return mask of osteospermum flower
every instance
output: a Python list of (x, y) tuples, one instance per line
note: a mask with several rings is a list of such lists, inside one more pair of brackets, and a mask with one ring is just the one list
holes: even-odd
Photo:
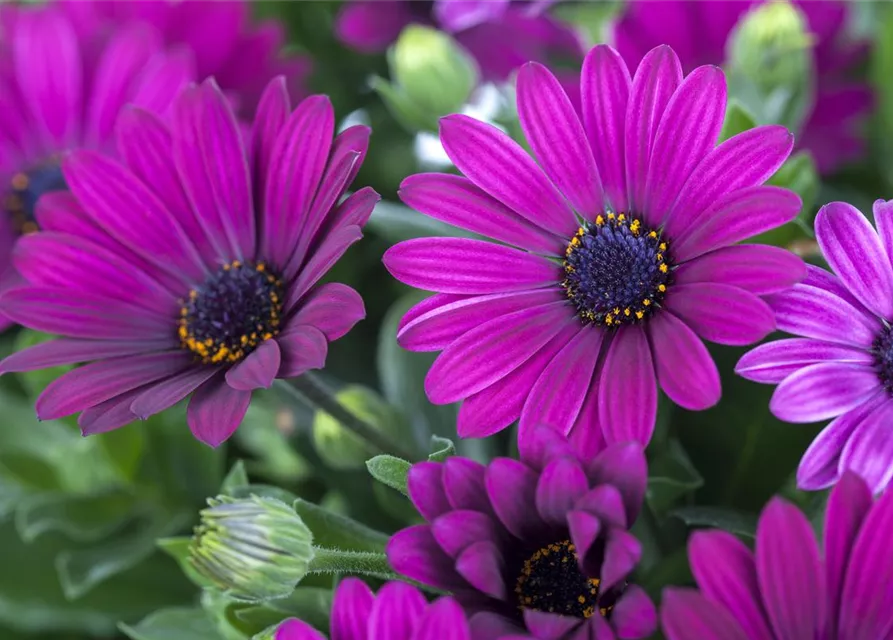
[(572, 637), (605, 639), (646, 637), (656, 629), (656, 611), (643, 589), (626, 581), (641, 557), (641, 544), (627, 531), (636, 519), (646, 490), (647, 472), (644, 455), (638, 443), (616, 443), (586, 462), (559, 432), (539, 426), (521, 449), (521, 460), (497, 458), (486, 466), (466, 458), (451, 457), (442, 463), (424, 462), (413, 465), (408, 474), (408, 494), (427, 523), (410, 527), (393, 535), (387, 547), (388, 560), (396, 571), (425, 584), (452, 591), (470, 614), (474, 637), (482, 640), (527, 631), (531, 636), (546, 638)]
[(873, 207), (878, 232), (857, 209), (843, 202), (830, 203), (820, 210), (815, 221), (816, 238), (823, 254), (835, 275), (810, 264), (807, 277), (790, 290), (770, 296), (769, 301), (775, 311), (779, 329), (801, 337), (767, 343), (744, 355), (735, 370), (744, 377), (757, 382), (778, 384), (770, 404), (771, 411), (783, 421), (809, 423), (835, 418), (818, 436), (804, 455), (796, 475), (799, 487), (815, 491), (831, 485), (849, 468), (863, 477), (875, 493), (885, 489), (893, 478), (893, 440), (890, 436), (890, 425), (893, 420), (893, 292), (893, 201), (877, 200)]
[(269, 79), (280, 75), (285, 76), (290, 95), (295, 100), (307, 94), (305, 83), (312, 67), (309, 58), (293, 55), (282, 56), (285, 37), (282, 25), (272, 19), (255, 24), (251, 19), (251, 3), (245, 0), (111, 0), (60, 0), (60, 5), (83, 34), (116, 30), (136, 25), (153, 30), (167, 46), (179, 48), (192, 60), (198, 79), (214, 77), (220, 87), (234, 103), (240, 116), (250, 119)]
[[(357, 578), (346, 578), (337, 587), (332, 606), (330, 626), (332, 640), (357, 640), (398, 638), (408, 640), (471, 640), (467, 621), (461, 607), (451, 597), (443, 597), (429, 605), (424, 595), (414, 587), (402, 582), (388, 582), (375, 595), (366, 584)], [(291, 619), (281, 623), (274, 636), (274, 640), (325, 640), (326, 636), (304, 622), (296, 619)]]
[(893, 493), (889, 492), (874, 504), (865, 482), (849, 472), (831, 492), (825, 517), (824, 550), (821, 554), (809, 521), (796, 507), (777, 497), (763, 511), (758, 524), (755, 553), (734, 536), (724, 531), (700, 531), (691, 536), (688, 548), (691, 568), (700, 590), (672, 588), (665, 590), (661, 612), (662, 625), (668, 640), (794, 640), (820, 638), (827, 640), (889, 640), (893, 626), (893, 550), (888, 540), (893, 522)]
[(212, 80), (186, 90), (174, 102), (170, 128), (145, 110), (126, 111), (119, 122), (118, 142), (124, 163), (92, 151), (76, 151), (64, 159), (61, 170), (71, 191), (46, 195), (38, 205), (37, 220), (43, 231), (19, 240), (13, 261), (27, 284), (0, 296), (1, 312), (25, 326), (65, 337), (13, 354), (0, 364), (0, 372), (32, 370), (65, 363), (91, 362), (51, 382), (36, 402), (38, 417), (49, 420), (81, 411), (78, 422), (85, 434), (105, 431), (157, 413), (192, 393), (186, 416), (195, 437), (214, 446), (225, 440), (240, 423), (255, 388), (269, 387), (276, 377), (292, 377), (324, 365), (328, 342), (345, 334), (365, 313), (358, 293), (343, 284), (316, 284), (350, 245), (357, 241), (378, 197), (372, 189), (360, 189), (341, 204), (337, 203), (357, 172), (367, 148), (369, 129), (358, 125), (334, 137), (334, 113), (326, 96), (308, 97), (292, 111), (282, 77), (270, 82), (261, 102), (248, 149), (229, 103)]
[[(8, 287), (15, 277), (10, 267), (11, 250), (15, 237), (36, 230), (34, 207), (39, 197), (45, 192), (66, 188), (59, 165), (60, 154), (73, 148), (114, 149), (113, 128), (117, 116), (125, 104), (132, 103), (158, 113), (164, 112), (176, 94), (193, 76), (192, 66), (184, 52), (170, 52), (152, 30), (139, 25), (131, 25), (109, 34), (82, 34), (59, 6), (25, 7), (4, 3), (0, 9), (0, 179), (0, 290)], [(0, 313), (0, 330), (7, 324)]]
[(457, 425), (460, 436), (486, 436), (520, 419), (520, 439), (541, 422), (595, 444), (600, 431), (608, 442), (649, 440), (655, 422), (658, 384), (675, 403), (690, 409), (705, 409), (721, 397), (718, 371), (701, 339), (739, 346), (759, 340), (775, 328), (772, 311), (759, 296), (786, 288), (804, 276), (803, 262), (780, 248), (735, 243), (793, 219), (802, 206), (798, 196), (787, 190), (761, 184), (788, 158), (793, 137), (779, 126), (757, 127), (714, 147), (723, 122), (726, 99), (725, 77), (717, 67), (700, 67), (683, 79), (678, 59), (669, 47), (658, 47), (646, 56), (632, 80), (624, 62), (611, 47), (598, 46), (587, 55), (582, 75), (583, 123), (554, 77), (538, 63), (524, 66), (518, 76), (518, 107), (521, 124), (539, 164), (497, 128), (458, 114), (441, 120), (441, 140), (448, 155), (466, 177), (426, 173), (405, 179), (399, 196), (410, 206), (430, 216), (505, 243), (463, 238), (423, 238), (402, 242), (385, 253), (384, 264), (399, 281), (437, 293), (408, 311), (399, 327), (398, 342), (411, 351), (441, 351), (424, 384), (430, 401), (440, 404), (464, 400)]
[(395, 40), (405, 26), (411, 23), (433, 24), (454, 36), (460, 44), (476, 58), (485, 80), (501, 81), (506, 79), (512, 71), (530, 60), (546, 62), (551, 59), (568, 58), (578, 61), (583, 52), (579, 40), (572, 30), (542, 13), (536, 3), (501, 0), (485, 2), (466, 2), (462, 0), (435, 0), (431, 3), (405, 0), (353, 0), (345, 5), (338, 16), (335, 29), (340, 41), (363, 52), (381, 52)]
[[(800, 0), (795, 3), (806, 19), (810, 31), (816, 40), (812, 49), (816, 74), (816, 83), (811, 110), (797, 139), (797, 147), (811, 152), (821, 173), (831, 173), (841, 165), (861, 156), (866, 146), (858, 128), (871, 109), (872, 93), (867, 84), (852, 79), (854, 68), (863, 63), (868, 55), (865, 43), (851, 41), (846, 34), (851, 3), (831, 0), (822, 1)], [(687, 70), (703, 64), (722, 64), (726, 58), (727, 42), (740, 18), (751, 8), (761, 3), (750, 0), (728, 0), (721, 2), (703, 2), (684, 0), (666, 0), (659, 2), (632, 0), (626, 4), (621, 18), (613, 28), (613, 36), (617, 49), (630, 66), (637, 64), (650, 49), (659, 44), (668, 44), (678, 53)]]

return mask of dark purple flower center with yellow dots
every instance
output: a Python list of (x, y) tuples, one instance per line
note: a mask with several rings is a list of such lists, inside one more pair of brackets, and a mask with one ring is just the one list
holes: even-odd
[(8, 217), (12, 222), (14, 230), (22, 235), (38, 231), (35, 215), (36, 204), (41, 195), (53, 191), (63, 190), (67, 188), (63, 175), (58, 163), (54, 159), (29, 171), (16, 173), (10, 178), (4, 198), (4, 209)]
[(586, 577), (581, 571), (575, 545), (568, 540), (563, 540), (545, 546), (535, 551), (523, 564), (516, 582), (515, 591), (520, 609), (528, 609), (581, 618), (591, 618), (597, 611), (604, 616), (608, 616), (613, 606), (599, 592), (599, 579)]
[(645, 228), (639, 220), (622, 214), (607, 213), (596, 217), (595, 223), (586, 223), (569, 242), (564, 262), (565, 278), (561, 283), (580, 318), (587, 322), (608, 327), (614, 327), (644, 321), (660, 304), (670, 283), (672, 268), (667, 242), (658, 231)]
[(872, 351), (874, 355), (876, 368), (879, 378), (883, 386), (888, 393), (893, 397), (893, 327), (885, 323), (884, 327), (874, 342)]
[(232, 363), (240, 361), (265, 341), (279, 334), (282, 317), (284, 297), (283, 281), (264, 263), (245, 263), (235, 260), (210, 276), (200, 285), (191, 290), (182, 304), (178, 328), (178, 334), (183, 348), (193, 352), (204, 364)]

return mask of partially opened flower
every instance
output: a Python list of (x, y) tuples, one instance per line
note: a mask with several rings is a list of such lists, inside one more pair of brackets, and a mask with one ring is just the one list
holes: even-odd
[(595, 637), (603, 639), (647, 637), (656, 627), (656, 613), (652, 602), (640, 587), (627, 583), (641, 556), (641, 545), (628, 529), (637, 518), (646, 490), (647, 472), (643, 449), (636, 442), (611, 445), (587, 462), (563, 436), (548, 427), (537, 427), (521, 451), (521, 461), (499, 457), (485, 466), (466, 458), (451, 457), (442, 462), (415, 463), (408, 475), (409, 496), (427, 523), (402, 530), (393, 536), (387, 548), (388, 560), (396, 571), (425, 584), (451, 591), (470, 615), (474, 637), (483, 640), (525, 631), (536, 638)]
[(502, 81), (514, 70), (530, 60), (545, 62), (561, 59), (579, 60), (583, 53), (580, 41), (571, 29), (523, 2), (507, 0), (468, 1), (464, 0), (435, 0), (431, 2), (417, 2), (409, 0), (354, 0), (345, 4), (339, 15), (335, 27), (339, 40), (360, 51), (371, 52), (382, 51), (395, 40), (405, 26), (412, 23), (433, 24), (454, 36), (476, 59), (485, 80)]
[(778, 385), (770, 404), (771, 411), (783, 421), (809, 423), (835, 418), (818, 436), (802, 458), (796, 478), (802, 489), (817, 490), (834, 484), (848, 468), (862, 476), (875, 493), (885, 489), (893, 478), (893, 439), (889, 430), (893, 419), (893, 312), (893, 201), (877, 200), (874, 205), (876, 232), (862, 213), (847, 203), (833, 202), (820, 209), (815, 222), (816, 240), (834, 275), (811, 264), (806, 278), (790, 290), (770, 296), (769, 301), (776, 313), (779, 329), (801, 337), (765, 343), (743, 356), (735, 370), (746, 379)]
[(846, 473), (830, 494), (825, 520), (823, 554), (807, 518), (793, 505), (777, 497), (764, 509), (757, 528), (755, 553), (729, 532), (704, 530), (691, 535), (688, 548), (691, 568), (700, 590), (672, 588), (665, 590), (661, 610), (662, 627), (669, 640), (795, 640), (820, 638), (827, 640), (889, 640), (893, 626), (893, 548), (888, 541), (893, 522), (893, 493), (888, 492), (874, 504), (868, 487), (856, 474)]
[[(362, 640), (399, 638), (403, 640), (470, 640), (470, 633), (467, 620), (462, 609), (452, 598), (444, 597), (431, 604), (417, 588), (401, 582), (390, 582), (381, 587), (376, 595), (364, 582), (356, 578), (346, 578), (339, 585), (335, 593), (331, 614), (330, 627), (332, 640)], [(326, 640), (326, 636), (301, 620), (291, 619), (281, 623), (274, 636), (274, 640)]]
[[(865, 141), (859, 130), (860, 125), (871, 109), (872, 93), (866, 84), (853, 79), (853, 69), (866, 60), (867, 50), (863, 43), (850, 41), (846, 33), (851, 12), (851, 3), (831, 0), (821, 1), (801, 0), (794, 2), (804, 16), (816, 41), (812, 49), (816, 75), (816, 85), (811, 109), (802, 131), (797, 137), (797, 147), (811, 152), (821, 173), (830, 173), (846, 162), (857, 158), (865, 151)], [(727, 42), (740, 18), (751, 8), (761, 3), (753, 0), (727, 0), (720, 2), (701, 2), (685, 0), (665, 0), (658, 2), (632, 0), (626, 4), (621, 19), (613, 26), (613, 36), (617, 48), (628, 64), (636, 65), (652, 47), (667, 43), (678, 53), (686, 71), (702, 64), (721, 64), (726, 60)]]
[(236, 104), (237, 114), (250, 120), (266, 85), (272, 77), (285, 76), (289, 92), (294, 100), (307, 95), (305, 83), (311, 70), (311, 61), (307, 58), (282, 52), (286, 39), (282, 25), (272, 19), (254, 24), (251, 18), (251, 3), (246, 0), (228, 0), (224, 2), (213, 0), (60, 0), (60, 4), (80, 31), (86, 34), (139, 26), (152, 29), (168, 47), (180, 49), (194, 63), (197, 79), (213, 77), (226, 95)]
[(726, 107), (725, 79), (718, 67), (702, 66), (683, 79), (679, 61), (668, 46), (652, 50), (631, 79), (625, 63), (611, 47), (597, 46), (587, 56), (582, 73), (582, 123), (556, 79), (538, 63), (523, 67), (517, 80), (520, 121), (538, 163), (502, 131), (460, 114), (441, 120), (441, 140), (451, 159), (465, 176), (420, 173), (402, 183), (400, 197), (410, 206), (430, 216), (504, 243), (465, 238), (423, 238), (402, 242), (385, 253), (384, 264), (400, 282), (438, 293), (408, 311), (398, 330), (398, 343), (412, 351), (443, 351), (426, 376), (425, 387), (431, 402), (442, 404), (463, 400), (458, 423), (459, 435), (481, 437), (505, 428), (520, 417), (520, 440), (527, 438), (532, 425), (549, 424), (583, 442), (649, 441), (655, 422), (658, 384), (675, 403), (696, 411), (716, 404), (721, 394), (718, 371), (702, 340), (739, 346), (760, 340), (775, 328), (772, 311), (760, 296), (785, 289), (805, 275), (800, 259), (779, 248), (735, 243), (794, 219), (802, 205), (796, 193), (762, 184), (786, 160), (793, 143), (791, 134), (779, 126), (757, 127), (715, 146)]
[[(194, 76), (192, 66), (185, 52), (169, 52), (155, 32), (136, 23), (107, 34), (83, 34), (58, 6), (24, 7), (4, 2), (0, 10), (0, 180), (0, 291), (8, 287), (15, 278), (10, 266), (11, 250), (15, 237), (36, 230), (34, 207), (39, 197), (45, 192), (66, 188), (59, 164), (61, 154), (73, 148), (88, 148), (112, 151), (114, 147), (113, 129), (118, 114), (128, 102), (158, 113), (165, 112), (176, 93)], [(0, 330), (7, 325), (0, 312)]]
[(170, 128), (144, 109), (127, 111), (119, 122), (118, 142), (124, 163), (93, 151), (77, 151), (64, 158), (62, 172), (71, 192), (48, 194), (38, 204), (37, 219), (42, 231), (19, 240), (13, 262), (27, 283), (0, 297), (1, 312), (25, 326), (65, 337), (16, 353), (0, 363), (0, 372), (32, 370), (65, 363), (91, 362), (51, 382), (36, 402), (38, 417), (49, 420), (81, 411), (79, 422), (85, 435), (108, 430), (161, 411), (191, 394), (187, 418), (194, 435), (212, 446), (225, 441), (242, 420), (254, 389), (324, 366), (328, 342), (343, 336), (365, 313), (357, 292), (338, 283), (318, 285), (319, 280), (361, 234), (361, 229), (379, 196), (370, 189), (361, 189), (339, 204), (339, 200), (357, 173), (367, 148), (369, 129), (355, 126), (334, 137), (334, 113), (326, 96), (308, 97), (292, 111), (282, 77), (270, 82), (261, 102), (248, 149), (228, 101), (212, 80), (186, 90), (174, 102)]

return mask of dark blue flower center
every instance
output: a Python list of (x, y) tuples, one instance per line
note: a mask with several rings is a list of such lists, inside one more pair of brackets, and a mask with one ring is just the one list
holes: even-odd
[(4, 208), (7, 214), (11, 219), (15, 230), (22, 235), (37, 231), (38, 227), (35, 218), (35, 210), (36, 204), (41, 195), (49, 192), (67, 189), (61, 169), (56, 161), (52, 160), (26, 172), (21, 172), (13, 175), (9, 183), (4, 203)]
[(535, 551), (523, 564), (516, 583), (515, 591), (520, 609), (528, 609), (582, 618), (592, 617), (597, 611), (604, 616), (608, 615), (613, 606), (599, 601), (599, 579), (586, 577), (581, 571), (575, 547), (569, 540), (562, 540), (545, 546)]
[(181, 314), (178, 325), (178, 334), (183, 348), (191, 351), (206, 364), (231, 363), (241, 360), (261, 344), (279, 333), (284, 299), (284, 290), (282, 280), (264, 263), (251, 264), (234, 261), (207, 278), (203, 284), (191, 290), (187, 299), (182, 301)]
[(668, 244), (659, 232), (645, 228), (638, 219), (628, 217), (624, 214), (607, 213), (596, 218), (595, 222), (581, 227), (568, 245), (564, 262), (565, 278), (561, 284), (582, 320), (599, 325), (613, 327), (643, 321), (653, 313), (664, 297), (671, 278), (672, 264), (668, 250)]
[(874, 342), (873, 349), (878, 376), (885, 390), (891, 395), (893, 395), (893, 327), (886, 325)]

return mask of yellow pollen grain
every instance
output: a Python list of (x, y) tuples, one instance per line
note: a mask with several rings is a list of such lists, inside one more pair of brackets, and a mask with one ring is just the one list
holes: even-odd
[[(668, 272), (668, 268), (666, 264), (662, 263), (659, 267), (659, 271), (662, 273), (666, 273)], [(664, 292), (665, 288), (664, 285), (660, 285), (659, 289)], [(660, 287), (664, 287), (664, 289), (660, 289)]]
[(596, 225), (601, 226), (603, 226), (605, 222), (604, 218), (602, 215), (598, 215), (595, 221)]
[(658, 290), (663, 293), (664, 292), (666, 291), (666, 287), (663, 283), (658, 286)]
[(18, 173), (13, 176), (10, 183), (12, 188), (17, 191), (23, 191), (27, 189), (29, 184), (29, 180), (27, 175), (23, 173)]

